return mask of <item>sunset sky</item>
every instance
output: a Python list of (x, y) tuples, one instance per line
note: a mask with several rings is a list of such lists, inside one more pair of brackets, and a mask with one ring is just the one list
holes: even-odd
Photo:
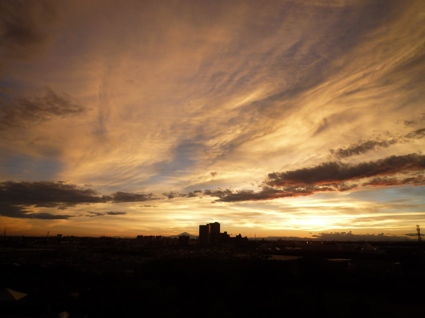
[(199, 225), (217, 221), (232, 236), (290, 236), (309, 237), (333, 232), (394, 236), (414, 233), (416, 224), (425, 225), (425, 1), (401, 0), (291, 0), (173, 1), (115, 0), (13, 1), (1, 0), (0, 8), (0, 230), (12, 235), (57, 235), (99, 236), (174, 235), (185, 231), (197, 235)]

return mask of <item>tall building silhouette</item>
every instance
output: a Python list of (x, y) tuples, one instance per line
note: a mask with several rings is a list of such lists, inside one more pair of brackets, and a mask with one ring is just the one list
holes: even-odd
[(211, 223), (204, 225), (199, 225), (199, 241), (200, 245), (218, 245), (220, 242), (220, 223), (216, 222), (212, 223)]
[(199, 244), (204, 246), (208, 245), (209, 240), (208, 229), (208, 225), (199, 225)]
[(209, 234), (209, 241), (210, 245), (218, 245), (220, 242), (220, 223), (216, 222), (212, 223), (210, 223), (208, 224)]

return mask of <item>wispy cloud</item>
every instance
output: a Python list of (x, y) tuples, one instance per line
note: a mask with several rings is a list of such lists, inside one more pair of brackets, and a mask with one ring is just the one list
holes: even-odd
[(107, 214), (105, 215), (123, 215), (127, 214), (127, 212), (115, 211), (109, 211), (105, 213)]
[(87, 212), (90, 213), (85, 216), (88, 217), (98, 217), (108, 215), (116, 216), (119, 215), (126, 215), (127, 213), (128, 212), (114, 211), (109, 211), (107, 212)]
[(425, 176), (423, 175), (417, 175), (419, 176), (415, 176), (404, 178), (389, 177), (375, 178), (369, 181), (364, 183), (363, 186), (374, 186), (378, 187), (385, 186), (390, 186), (411, 185), (421, 185), (425, 184)]
[(409, 132), (403, 135), (397, 136), (399, 137), (394, 136), (384, 139), (376, 140), (378, 139), (372, 139), (361, 142), (345, 147), (330, 150), (331, 155), (338, 159), (348, 158), (349, 157), (364, 154), (371, 151), (381, 148), (387, 148), (398, 143), (402, 144), (405, 143), (411, 142), (414, 140), (421, 139), (425, 137), (425, 128), (421, 128)]
[(71, 97), (64, 94), (58, 94), (51, 89), (47, 89), (44, 95), (32, 98), (28, 98), (20, 97), (16, 103), (8, 104), (0, 104), (0, 130), (4, 130), (10, 128), (24, 129), (37, 124), (59, 117), (76, 115), (83, 112), (84, 108), (75, 101), (73, 101)]
[(425, 128), (421, 128), (413, 131), (405, 135), (405, 138), (412, 139), (421, 139), (425, 137)]
[(421, 126), (425, 125), (425, 113), (422, 113), (422, 115), (417, 117), (413, 119), (404, 120), (404, 124), (409, 127), (414, 126), (416, 126), (421, 125)]
[(337, 158), (345, 158), (366, 153), (373, 150), (377, 148), (387, 148), (397, 143), (399, 141), (394, 138), (393, 139), (385, 140), (379, 141), (381, 140), (369, 140), (358, 144), (352, 145), (346, 148), (339, 148), (335, 150), (330, 150), (331, 154)]
[(114, 202), (140, 202), (152, 200), (155, 200), (156, 198), (152, 193), (148, 194), (140, 193), (116, 192), (109, 197), (109, 196), (105, 197), (105, 199), (109, 199)]

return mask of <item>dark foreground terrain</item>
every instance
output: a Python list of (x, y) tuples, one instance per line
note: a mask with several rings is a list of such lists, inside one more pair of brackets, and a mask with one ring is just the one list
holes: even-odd
[[(0, 271), (0, 287), (18, 291), (27, 295), (18, 301), (0, 301), (0, 317), (95, 317), (324, 317), (425, 317), (425, 304), (423, 290), (425, 283), (425, 264), (422, 251), (403, 248), (401, 253), (361, 253), (319, 252), (313, 248), (307, 251), (299, 249), (276, 253), (269, 248), (260, 253), (242, 249), (225, 251), (218, 249), (198, 250), (189, 247), (176, 249), (172, 253), (166, 249), (122, 249), (100, 248), (81, 251), (60, 251), (53, 249), (45, 249), (34, 258), (25, 258), (18, 248), (4, 250)], [(21, 263), (14, 262), (14, 257), (20, 257)]]

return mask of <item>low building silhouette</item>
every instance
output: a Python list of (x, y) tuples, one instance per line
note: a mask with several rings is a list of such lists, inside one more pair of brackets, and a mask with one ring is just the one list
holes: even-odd
[(186, 235), (180, 235), (178, 239), (178, 245), (181, 247), (185, 247), (189, 246), (190, 242), (190, 236)]

